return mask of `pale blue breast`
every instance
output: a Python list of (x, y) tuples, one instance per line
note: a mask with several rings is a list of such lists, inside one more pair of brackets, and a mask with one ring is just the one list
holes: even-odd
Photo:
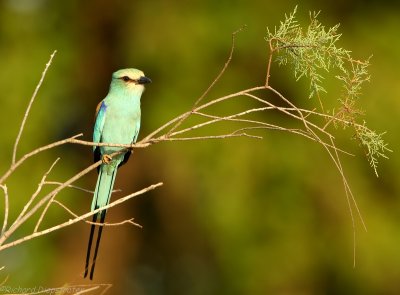
[[(140, 96), (133, 96), (107, 97), (105, 101), (107, 108), (105, 115), (105, 120), (101, 138), (101, 142), (124, 144), (131, 144), (137, 136), (140, 128), (140, 118), (141, 114), (140, 109)], [(115, 147), (103, 147), (101, 150), (101, 154), (114, 152), (120, 149)]]

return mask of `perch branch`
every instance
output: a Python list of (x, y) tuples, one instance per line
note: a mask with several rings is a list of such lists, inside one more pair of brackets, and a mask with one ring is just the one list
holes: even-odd
[[(124, 220), (120, 222), (112, 223), (106, 223), (108, 222), (102, 223), (93, 222), (86, 220), (85, 222), (92, 225), (107, 226), (117, 226), (121, 225), (126, 224), (126, 223), (131, 224), (140, 228), (142, 228), (142, 226), (140, 224), (133, 222), (134, 218), (132, 218), (130, 219)], [(58, 205), (68, 212), (71, 215), (76, 218), (80, 217), (79, 216), (62, 203), (60, 201), (53, 199), (52, 202)]]
[(2, 245), (9, 236), (23, 223), (35, 213), (36, 213), (38, 209), (48, 202), (49, 198), (50, 199), (64, 188), (66, 187), (89, 172), (96, 168), (101, 164), (101, 160), (93, 164), (88, 167), (72, 177), (63, 184), (52, 191), (45, 196), (31, 209), (8, 229), (0, 238), (0, 245)]
[[(134, 193), (130, 194), (111, 203), (107, 205), (82, 215), (78, 217), (65, 222), (47, 229), (37, 232), (36, 232), (24, 237), (0, 246), (0, 251), (19, 244), (32, 239), (49, 233), (71, 225), (83, 220), (101, 211), (111, 208), (139, 195), (143, 194), (160, 186), (164, 184), (161, 181), (160, 183), (154, 184)], [(90, 168), (95, 168), (93, 165), (84, 170), (84, 171)]]

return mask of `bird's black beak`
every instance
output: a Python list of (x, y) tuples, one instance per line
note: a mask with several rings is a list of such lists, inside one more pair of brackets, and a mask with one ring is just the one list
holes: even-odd
[(144, 76), (140, 77), (137, 81), (138, 84), (145, 84), (153, 82), (151, 81), (152, 80), (148, 78)]

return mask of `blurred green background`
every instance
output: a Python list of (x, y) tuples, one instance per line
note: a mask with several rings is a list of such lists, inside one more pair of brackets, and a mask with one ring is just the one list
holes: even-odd
[[(340, 146), (358, 156), (342, 156), (345, 171), (368, 227), (366, 234), (357, 221), (356, 268), (353, 268), (353, 241), (351, 220), (341, 180), (329, 157), (319, 145), (288, 133), (264, 132), (262, 141), (244, 138), (215, 141), (164, 143), (136, 151), (134, 157), (119, 172), (116, 187), (122, 189), (113, 199), (160, 181), (165, 182), (163, 187), (108, 211), (108, 221), (114, 222), (133, 217), (144, 227), (140, 229), (128, 225), (105, 229), (99, 254), (94, 283), (113, 283), (108, 294), (400, 294), (400, 209), (397, 147), (399, 143), (400, 89), (398, 69), (400, 65), (400, 6), (398, 1), (294, 1), (98, 1), (2, 0), (0, 6), (0, 78), (2, 113), (0, 117), (1, 170), (5, 172), (11, 160), (12, 148), (25, 108), (53, 49), (58, 51), (34, 105), (21, 141), (19, 156), (39, 146), (82, 132), (87, 140), (91, 139), (94, 109), (107, 92), (111, 73), (118, 68), (133, 67), (141, 69), (153, 80), (143, 96), (141, 138), (165, 122), (188, 109), (214, 78), (226, 60), (230, 47), (231, 33), (244, 24), (248, 27), (238, 37), (232, 65), (209, 98), (262, 84), (264, 78), (267, 54), (266, 27), (274, 28), (299, 3), (298, 18), (308, 23), (308, 11), (322, 10), (320, 18), (327, 27), (341, 22), (341, 45), (353, 51), (354, 58), (366, 58), (372, 54), (371, 81), (364, 89), (360, 104), (367, 114), (364, 118), (372, 128), (380, 132), (387, 131), (385, 138), (395, 152), (379, 164), (380, 177), (376, 178), (360, 149), (347, 133), (336, 132)], [(0, 252), (1, 281), (7, 276), (6, 287), (57, 287), (66, 284), (89, 284), (82, 278), (89, 228), (87, 224), (81, 223)], [(12, 221), (35, 190), (43, 174), (57, 157), (62, 157), (48, 179), (63, 181), (92, 163), (91, 147), (67, 145), (42, 154), (28, 161), (8, 182)], [(307, 83), (294, 83), (290, 70), (273, 65), (271, 84), (303, 107), (315, 103), (307, 99)], [(89, 209), (92, 195), (66, 189), (57, 197), (77, 213), (84, 213)], [(70, 218), (60, 207), (52, 206), (41, 228), (56, 224)], [(94, 188), (97, 174), (93, 172), (76, 183), (87, 188)], [(31, 231), (39, 215), (35, 215), (30, 224), (15, 234), (21, 236)], [(326, 99), (336, 100), (341, 90), (336, 88)]]

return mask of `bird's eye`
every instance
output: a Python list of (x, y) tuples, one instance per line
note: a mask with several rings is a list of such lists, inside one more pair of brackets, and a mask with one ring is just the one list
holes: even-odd
[(127, 82), (131, 79), (127, 76), (124, 76), (122, 77), (123, 81)]

